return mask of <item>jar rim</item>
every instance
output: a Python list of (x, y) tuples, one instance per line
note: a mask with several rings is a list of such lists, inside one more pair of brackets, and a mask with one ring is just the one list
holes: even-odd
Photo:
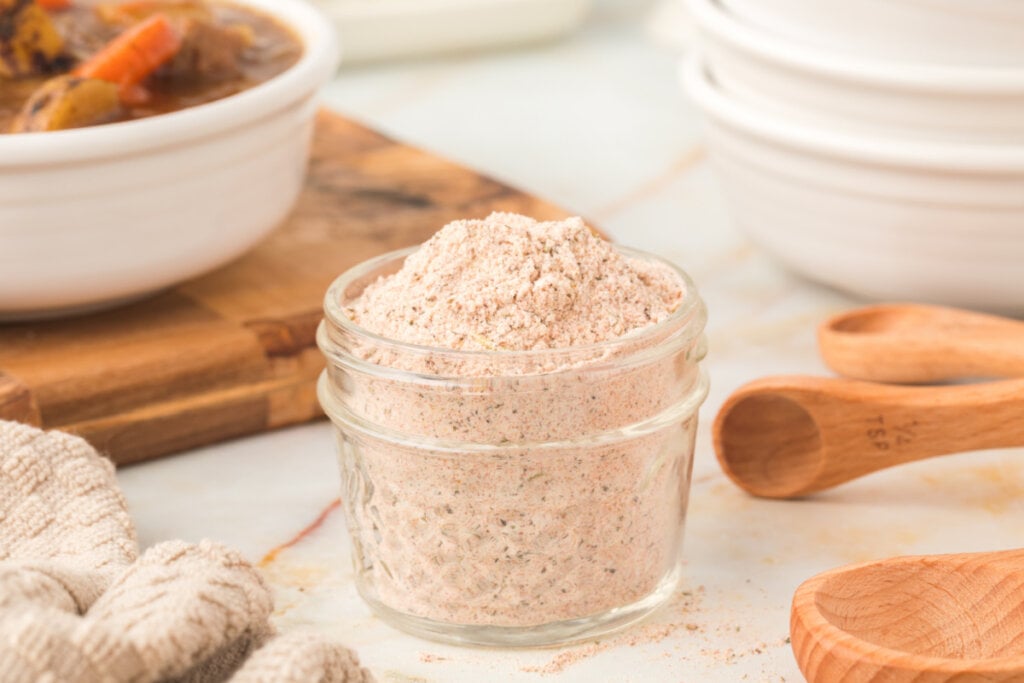
[(353, 321), (345, 312), (342, 302), (345, 290), (354, 282), (391, 261), (403, 260), (418, 250), (420, 245), (391, 251), (361, 262), (345, 271), (330, 284), (324, 298), (323, 308), (326, 320), (344, 331), (372, 342), (375, 346), (407, 354), (472, 359), (500, 359), (504, 361), (524, 360), (539, 361), (564, 357), (566, 353), (583, 354), (606, 352), (634, 344), (648, 337), (654, 337), (678, 325), (704, 307), (696, 284), (686, 272), (670, 261), (644, 251), (613, 245), (614, 250), (629, 258), (658, 263), (668, 268), (679, 277), (683, 285), (683, 298), (675, 310), (662, 321), (627, 334), (596, 343), (544, 349), (520, 350), (497, 349), (493, 350), (464, 350), (410, 343), (377, 334)]

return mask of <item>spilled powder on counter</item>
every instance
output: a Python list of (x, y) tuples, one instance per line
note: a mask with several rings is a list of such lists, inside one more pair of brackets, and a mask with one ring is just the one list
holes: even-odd
[[(654, 334), (638, 334), (671, 317), (686, 295), (682, 278), (666, 264), (621, 255), (577, 218), (547, 223), (512, 214), (493, 213), (488, 219), (452, 222), (408, 258), (400, 271), (371, 283), (345, 310), (355, 323), (383, 337), (436, 348), (467, 351), (560, 349), (558, 365), (504, 366), (506, 358), (525, 354), (492, 354), (484, 366), (457, 356), (439, 371), (436, 353), (380, 352), (373, 343), (358, 342), (349, 352), (373, 364), (472, 380), (424, 383), (385, 373), (345, 373), (344, 407), (376, 430), (344, 435), (341, 446), (346, 504), (360, 584), (369, 597), (400, 613), (451, 624), (524, 627), (592, 616), (636, 602), (663, 586), (676, 566), (688, 491), (696, 413), (672, 413), (699, 390), (697, 338), (680, 332), (687, 320)], [(572, 350), (577, 347), (634, 335), (637, 341), (623, 352), (629, 364)], [(480, 443), (502, 447), (494, 452), (473, 450)], [(641, 354), (655, 346), (667, 346), (664, 354)], [(671, 413), (677, 416), (660, 423), (654, 419)], [(449, 444), (435, 450), (436, 438)]]
[(447, 225), (412, 254), (398, 273), (371, 284), (347, 311), (353, 321), (378, 335), (408, 343), (458, 350), (539, 350), (592, 344), (622, 336), (666, 319), (684, 297), (679, 275), (660, 264), (640, 261), (618, 254), (609, 243), (593, 233), (579, 217), (543, 223), (517, 214), (493, 213), (484, 220), (458, 220)]
[(523, 666), (520, 670), (527, 673), (560, 674), (570, 667), (607, 651), (625, 647), (645, 646), (660, 643), (684, 627), (689, 632), (701, 627), (690, 621), (683, 621), (682, 617), (692, 618), (704, 611), (701, 601), (705, 588), (701, 586), (695, 590), (676, 591), (671, 602), (664, 611), (665, 617), (677, 616), (665, 622), (649, 623), (635, 627), (624, 633), (598, 641), (570, 646), (553, 656), (546, 664), (539, 666)]

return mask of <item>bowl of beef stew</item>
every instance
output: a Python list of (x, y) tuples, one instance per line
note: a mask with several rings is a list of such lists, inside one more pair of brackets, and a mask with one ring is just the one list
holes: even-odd
[(319, 87), (333, 75), (338, 59), (337, 40), (328, 21), (302, 0), (0, 0), (0, 246), (0, 320), (53, 316), (105, 307), (152, 293), (225, 264), (254, 246), (287, 217), (297, 198), (305, 175)]

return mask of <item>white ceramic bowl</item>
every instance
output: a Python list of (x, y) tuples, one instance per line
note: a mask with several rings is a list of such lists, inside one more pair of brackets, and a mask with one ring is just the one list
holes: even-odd
[(854, 135), (810, 127), (759, 111), (717, 89), (703, 65), (692, 59), (684, 68), (684, 83), (693, 100), (706, 115), (709, 148), (734, 221), (752, 240), (790, 268), (810, 278), (869, 298), (924, 301), (1011, 312), (1024, 310), (1024, 146), (999, 148), (985, 145), (943, 145)]
[(293, 29), (303, 42), (305, 53), (291, 69), (259, 86), (218, 101), (146, 119), (89, 128), (33, 134), (0, 135), (0, 318), (11, 319), (57, 315), (106, 306), (150, 293), (220, 266), (251, 248), (288, 214), (298, 195), (305, 174), (318, 90), (336, 69), (339, 48), (332, 28), (319, 12), (301, 0), (239, 0), (243, 4), (268, 12)]
[(1019, 68), (922, 66), (846, 55), (834, 51), (801, 44), (745, 24), (730, 14), (715, 0), (689, 0), (689, 8), (700, 30), (700, 50), (721, 89), (740, 100), (791, 119), (838, 129), (942, 141), (1005, 143), (1024, 142), (1024, 60)]
[(577, 27), (585, 17), (590, 7), (590, 0), (319, 0), (319, 4), (335, 22), (345, 39), (345, 64), (429, 55), (458, 53), (537, 42), (562, 35)]
[(1019, 67), (1024, 65), (1024, 4), (1018, 0), (720, 0), (721, 4), (740, 21), (795, 42), (848, 54), (911, 63), (957, 66), (965, 65)]

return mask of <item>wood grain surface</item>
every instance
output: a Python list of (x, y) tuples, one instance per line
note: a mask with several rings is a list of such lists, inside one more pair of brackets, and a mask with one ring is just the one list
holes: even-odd
[(1024, 376), (1024, 322), (960, 309), (918, 304), (880, 304), (846, 311), (830, 318), (820, 325), (818, 332), (819, 349), (826, 364), (838, 373), (851, 378), (881, 382), (930, 383), (969, 378)]
[(481, 217), (493, 210), (515, 211), (541, 218), (562, 218), (566, 212), (494, 180), (388, 138), (334, 114), (321, 113), (306, 187), (292, 216), (263, 243), (232, 265), (133, 305), (78, 318), (0, 326), (0, 417), (80, 434), (121, 465), (217, 441), (313, 419), (320, 415), (313, 383), (323, 364), (313, 340), (324, 293), (331, 280), (348, 267), (377, 254), (422, 242), (445, 223), (456, 218)]
[(809, 683), (999, 683), (1024, 680), (1024, 549), (998, 552), (892, 558), (828, 571), (804, 582), (795, 592), (791, 614), (791, 643), (798, 665)]
[(736, 484), (753, 495), (772, 498), (789, 498), (811, 494), (882, 469), (935, 456), (983, 449), (1024, 446), (1024, 379), (951, 386), (898, 386), (852, 380), (793, 375), (760, 378), (740, 387), (726, 399), (712, 427), (715, 451), (723, 470)]

